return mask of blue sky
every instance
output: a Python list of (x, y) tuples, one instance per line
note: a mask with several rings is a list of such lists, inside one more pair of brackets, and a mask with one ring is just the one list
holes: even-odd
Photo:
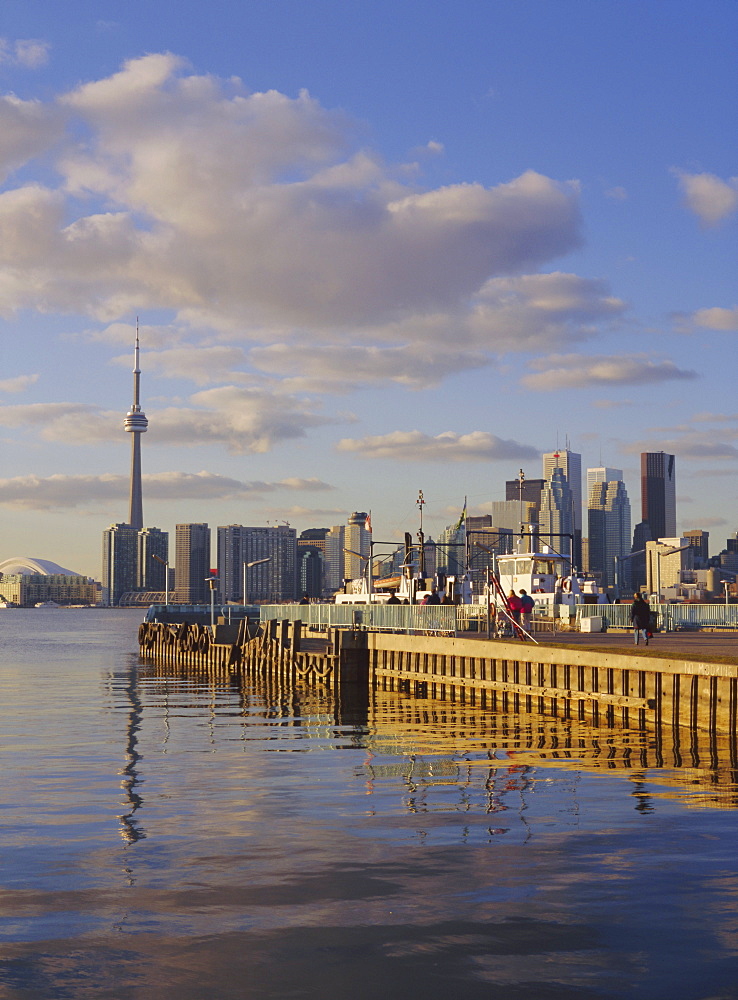
[(101, 530), (126, 517), (129, 441), (121, 425), (131, 400), (132, 337), (137, 314), (141, 328), (144, 408), (150, 421), (143, 449), (145, 522), (172, 531), (177, 521), (259, 524), (287, 521), (298, 529), (343, 522), (354, 509), (371, 509), (375, 538), (392, 539), (417, 526), (417, 490), (425, 492), (424, 523), (433, 533), (455, 520), (466, 496), (474, 514), (503, 497), (506, 478), (540, 476), (540, 454), (568, 441), (587, 466), (623, 467), (636, 522), (639, 516), (638, 452), (663, 449), (677, 454), (678, 527), (710, 529), (714, 552), (735, 529), (738, 414), (735, 389), (738, 295), (735, 288), (738, 181), (736, 138), (738, 6), (725, 2), (383, 2), (64, 3), (5, 0), (0, 23), (0, 334), (3, 346), (0, 374), (0, 558), (33, 554), (99, 577)]

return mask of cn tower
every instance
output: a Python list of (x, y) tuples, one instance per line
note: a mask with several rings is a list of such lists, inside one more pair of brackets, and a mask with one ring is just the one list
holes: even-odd
[(133, 403), (125, 419), (124, 426), (126, 431), (132, 434), (132, 448), (129, 515), (128, 522), (130, 526), (138, 530), (143, 530), (143, 515), (141, 473), (141, 444), (140, 435), (147, 431), (148, 421), (140, 406), (139, 332), (137, 319), (134, 357), (133, 382)]

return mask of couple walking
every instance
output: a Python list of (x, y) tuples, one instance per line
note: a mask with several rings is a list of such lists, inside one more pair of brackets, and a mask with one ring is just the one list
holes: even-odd
[[(530, 633), (531, 629), (531, 618), (534, 607), (534, 602), (525, 589), (521, 589), (518, 596), (512, 589), (508, 596), (508, 604), (510, 612), (516, 626), (521, 626), (525, 632)], [(516, 628), (516, 634), (518, 634), (518, 629)]]

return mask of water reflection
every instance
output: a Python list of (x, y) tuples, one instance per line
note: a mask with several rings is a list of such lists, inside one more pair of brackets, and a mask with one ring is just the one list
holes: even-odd
[(0, 995), (21, 998), (139, 998), (143, 1000), (280, 1000), (313, 997), (540, 1000), (734, 997), (738, 942), (738, 864), (735, 859), (736, 756), (731, 742), (700, 733), (610, 729), (567, 717), (521, 716), (377, 691), (332, 693), (266, 684), (233, 685), (136, 666), (136, 616), (84, 612), (85, 643), (76, 640), (70, 623), (61, 654), (51, 632), (33, 652), (35, 621), (12, 656), (0, 645), (3, 728), (5, 747), (0, 930)]
[(125, 842), (132, 844), (146, 836), (135, 814), (141, 808), (143, 800), (138, 788), (142, 782), (137, 768), (143, 757), (138, 750), (138, 734), (140, 729), (143, 706), (138, 691), (138, 663), (136, 658), (131, 657), (128, 669), (123, 676), (114, 678), (114, 686), (118, 687), (130, 705), (126, 720), (125, 765), (119, 772), (122, 777), (121, 785), (129, 812), (119, 816), (121, 836)]

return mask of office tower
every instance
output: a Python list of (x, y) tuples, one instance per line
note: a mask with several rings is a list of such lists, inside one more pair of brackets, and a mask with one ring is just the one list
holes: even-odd
[(148, 421), (140, 406), (140, 381), (138, 324), (137, 323), (134, 354), (133, 385), (133, 403), (125, 419), (124, 425), (126, 432), (132, 433), (132, 447), (129, 516), (128, 523), (134, 528), (140, 531), (143, 527), (142, 492), (141, 481), (141, 434), (147, 431)]
[(112, 525), (103, 532), (102, 571), (103, 602), (109, 606), (118, 606), (121, 598), (127, 592), (136, 591), (138, 584), (138, 531), (129, 524), (118, 523)]
[[(466, 522), (466, 547), (468, 563), (467, 567), (470, 574), (474, 593), (482, 593), (488, 577), (488, 572), (493, 569), (495, 556), (510, 553), (513, 549), (513, 540), (518, 533), (518, 527), (502, 527), (496, 523), (490, 515), (475, 517), (467, 517)], [(533, 505), (524, 503), (525, 508)]]
[[(603, 587), (617, 586), (621, 593), (630, 588), (630, 560), (624, 558), (630, 554), (631, 534), (631, 512), (629, 500), (625, 486), (621, 479), (600, 482), (595, 479), (592, 483), (588, 497), (588, 563), (590, 572), (599, 574)], [(590, 472), (597, 472), (601, 470), (588, 470), (588, 480)]]
[[(448, 526), (440, 532), (436, 544), (436, 563), (438, 571), (453, 576), (462, 575), (466, 570), (466, 523), (456, 523)], [(417, 559), (412, 558), (413, 565), (417, 565)], [(416, 556), (417, 552), (413, 552), (411, 556)]]
[(674, 537), (676, 532), (675, 463), (675, 456), (659, 452), (657, 453), (641, 453), (641, 488), (642, 520), (649, 522), (652, 540), (657, 540), (663, 537)]
[(540, 494), (536, 503), (523, 499), (521, 512), (521, 502), (515, 498), (504, 501), (492, 501), (491, 508), (490, 523), (502, 528), (512, 530), (515, 534), (519, 534), (522, 513), (522, 525), (538, 524), (539, 519), (540, 499)]
[(178, 603), (191, 604), (204, 604), (210, 600), (210, 591), (207, 580), (210, 576), (210, 529), (206, 523), (185, 523), (176, 525), (175, 546), (176, 571), (175, 575), (176, 597)]
[(695, 568), (702, 569), (707, 567), (709, 560), (709, 532), (697, 529), (696, 530), (686, 531), (683, 533), (686, 540), (694, 548), (694, 562)]
[(322, 597), (324, 586), (324, 571), (325, 541), (329, 528), (315, 528), (304, 530), (297, 539), (298, 576), (299, 580), (298, 590), (300, 595), (307, 594), (308, 597)]
[[(517, 479), (505, 482), (505, 499), (511, 506), (513, 502), (518, 503), (518, 523), (507, 525), (519, 531), (520, 513), (519, 505), (522, 499), (523, 505), (523, 515), (528, 511), (528, 520), (523, 519), (523, 523), (537, 523), (542, 491), (545, 484), (545, 479), (522, 479)], [(494, 507), (492, 515), (496, 523), (501, 523), (495, 516)]]
[(167, 588), (168, 533), (153, 527), (144, 529), (138, 532), (138, 551), (137, 584), (138, 588), (144, 591), (166, 592)]
[(554, 551), (573, 558), (573, 542), (575, 534), (575, 526), (573, 512), (574, 507), (572, 494), (566, 474), (561, 467), (554, 467), (551, 472), (551, 477), (544, 486), (541, 496), (541, 505), (539, 517), (539, 534), (541, 542), (550, 546)]
[(371, 555), (371, 531), (368, 527), (369, 517), (366, 512), (353, 512), (348, 519), (344, 534), (344, 574), (346, 578), (352, 579), (359, 578), (367, 572), (367, 565)]
[(646, 583), (646, 549), (648, 542), (652, 541), (650, 525), (647, 521), (640, 521), (634, 529), (630, 563), (631, 585), (634, 592), (643, 588)]
[[(581, 455), (566, 448), (550, 453), (543, 453), (543, 476), (546, 481), (550, 482), (555, 469), (560, 469), (566, 478), (570, 489), (571, 503), (572, 532), (574, 539), (572, 558), (575, 567), (581, 567), (582, 507), (582, 488)], [(544, 522), (541, 516), (540, 523)]]
[(221, 600), (247, 603), (291, 601), (295, 599), (297, 588), (297, 531), (287, 525), (255, 526), (228, 525), (218, 528), (217, 538), (218, 556), (218, 575)]
[(589, 498), (592, 486), (597, 483), (619, 481), (623, 481), (623, 474), (622, 470), (608, 467), (596, 467), (587, 469), (586, 478), (586, 497)]

